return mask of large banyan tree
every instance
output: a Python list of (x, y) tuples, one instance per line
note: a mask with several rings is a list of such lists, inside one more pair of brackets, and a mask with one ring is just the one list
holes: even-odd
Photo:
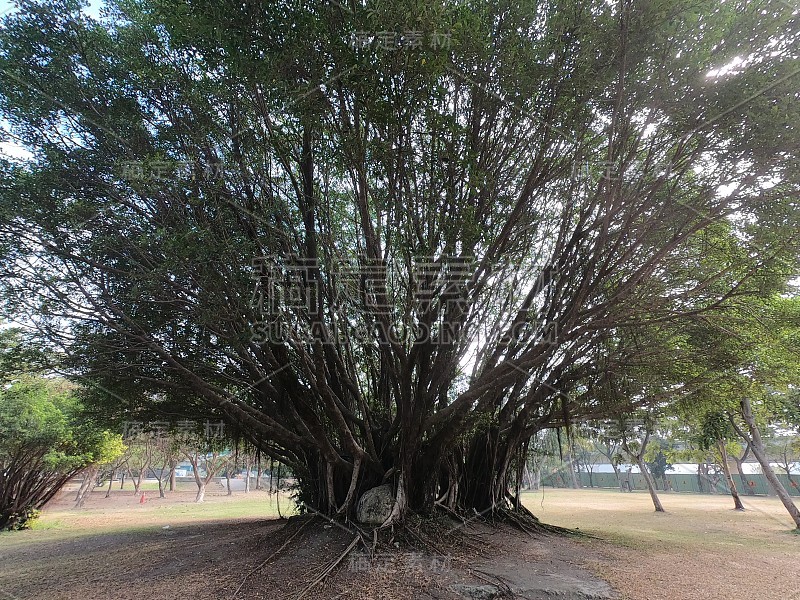
[(231, 431), (295, 472), (304, 503), (328, 514), (349, 514), (365, 489), (391, 482), (396, 498), (393, 520), (443, 504), (455, 510), (486, 510), (511, 504), (519, 459), (534, 432), (607, 413), (611, 399), (599, 392), (610, 375), (649, 351), (663, 327), (723, 307), (736, 296), (775, 287), (795, 266), (785, 258), (797, 249), (797, 18), (788, 2), (770, 1), (605, 0), (516, 2), (117, 0), (93, 18), (71, 1), (28, 3), (4, 19), (0, 40), (0, 105), (16, 157), (3, 160), (2, 207), (3, 295), (9, 315), (64, 351), (69, 369), (113, 418), (224, 419)]

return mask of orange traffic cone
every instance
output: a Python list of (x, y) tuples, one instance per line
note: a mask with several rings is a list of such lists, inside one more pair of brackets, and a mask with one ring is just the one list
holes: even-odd
[(145, 492), (142, 492), (139, 503), (142, 504), (146, 503), (147, 500)]

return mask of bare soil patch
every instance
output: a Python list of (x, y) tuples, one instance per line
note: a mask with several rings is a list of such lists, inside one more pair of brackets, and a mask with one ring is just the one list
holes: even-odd
[[(94, 495), (86, 512), (66, 510), (71, 498), (66, 494), (46, 515), (41, 529), (4, 536), (0, 541), (0, 587), (4, 597), (20, 600), (89, 598), (135, 600), (156, 592), (163, 599), (191, 597), (198, 600), (230, 598), (250, 572), (236, 599), (296, 598), (353, 542), (355, 529), (318, 520), (300, 529), (308, 516), (288, 519), (239, 518), (215, 522), (204, 519), (200, 511), (192, 519), (174, 511), (169, 515), (169, 528), (162, 524), (170, 506), (213, 513), (228, 504), (244, 513), (268, 500), (267, 494), (228, 497), (212, 494), (202, 509), (190, 502), (191, 492), (179, 492), (160, 504), (155, 499), (142, 506), (129, 492), (107, 500)], [(466, 526), (439, 521), (435, 548), (409, 544), (407, 538), (385, 539), (371, 552), (359, 546), (322, 582), (302, 597), (326, 600), (337, 598), (370, 599), (448, 599), (505, 597), (548, 598), (556, 591), (563, 598), (612, 598), (610, 587), (579, 565), (586, 559), (587, 547), (575, 540), (553, 535), (528, 536), (512, 529), (473, 522)], [(291, 542), (262, 568), (252, 572), (291, 538)]]

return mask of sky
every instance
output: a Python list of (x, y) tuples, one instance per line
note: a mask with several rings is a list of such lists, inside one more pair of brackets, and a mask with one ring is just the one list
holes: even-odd
[[(30, 157), (30, 153), (25, 150), (18, 144), (12, 141), (0, 141), (0, 156), (5, 156), (14, 159), (25, 159)], [(13, 13), (17, 10), (15, 3), (8, 0), (0, 0), (0, 18)], [(86, 13), (95, 17), (99, 17), (99, 9), (102, 5), (102, 0), (92, 0), (86, 9)], [(0, 130), (6, 129), (6, 122), (0, 119)]]
[[(0, 0), (0, 16), (13, 12), (16, 8), (13, 2), (6, 0)], [(86, 9), (87, 13), (93, 16), (98, 16), (98, 9), (102, 4), (102, 0), (92, 0), (89, 4), (88, 8)]]

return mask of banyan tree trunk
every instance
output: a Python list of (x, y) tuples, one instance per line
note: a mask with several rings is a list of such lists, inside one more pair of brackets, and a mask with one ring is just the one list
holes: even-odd
[(330, 462), (322, 455), (309, 453), (305, 456), (301, 470), (293, 469), (299, 480), (298, 498), (309, 510), (325, 514), (355, 517), (355, 509), (362, 494), (373, 487), (388, 483), (393, 486), (395, 502), (389, 522), (402, 521), (407, 513), (424, 514), (434, 510), (437, 504), (454, 511), (472, 515), (516, 508), (525, 513), (519, 502), (519, 489), (524, 471), (525, 445), (520, 435), (501, 436), (496, 427), (475, 433), (467, 440), (438, 451), (434, 448), (394, 445), (384, 440), (376, 440), (375, 446), (386, 449), (379, 469), (356, 457), (342, 455), (344, 461)]

